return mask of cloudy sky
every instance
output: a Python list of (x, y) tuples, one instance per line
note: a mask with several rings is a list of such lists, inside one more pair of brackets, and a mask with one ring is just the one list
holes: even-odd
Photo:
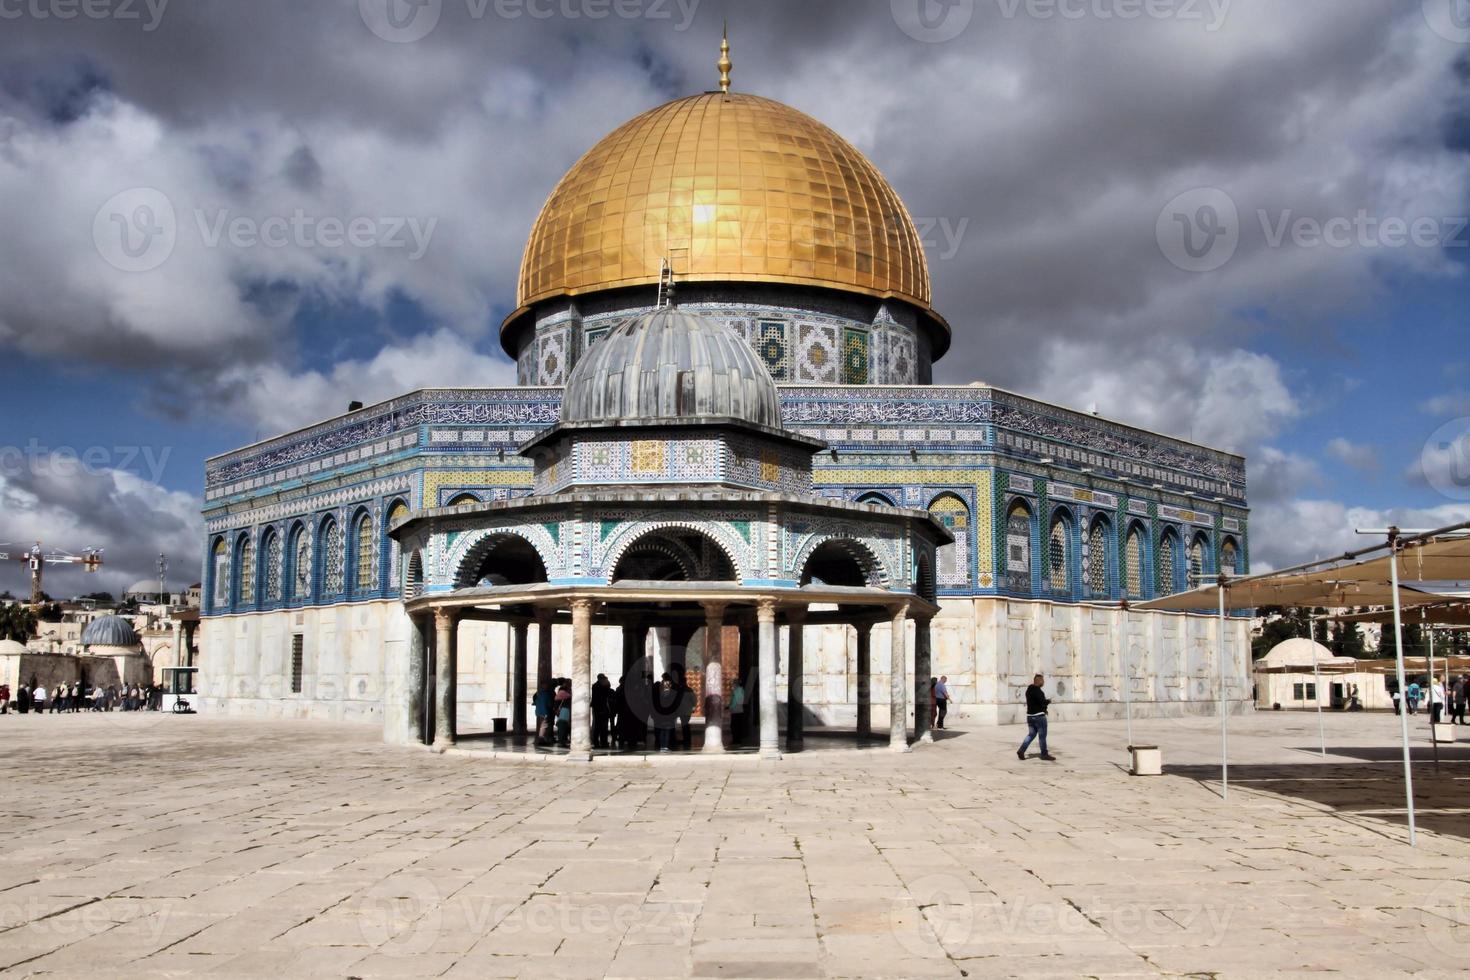
[[(554, 181), (597, 139), (642, 109), (713, 86), (721, 22), (730, 20), (737, 88), (789, 102), (844, 133), (888, 175), (928, 235), (937, 305), (955, 325), (956, 345), (936, 369), (941, 383), (980, 380), (1249, 454), (1256, 568), (1328, 554), (1354, 542), (1354, 525), (1433, 526), (1470, 513), (1466, 274), (1470, 248), (1470, 17), (1459, 0), (459, 0), (0, 0), (0, 414), (0, 541), (108, 549), (103, 575), (52, 574), (51, 592), (124, 587), (168, 552), (180, 582), (196, 580), (204, 457), (421, 385), (498, 385), (513, 378), (494, 333), (511, 304), (523, 238)], [(25, 589), (21, 567), (4, 567), (0, 588)]]

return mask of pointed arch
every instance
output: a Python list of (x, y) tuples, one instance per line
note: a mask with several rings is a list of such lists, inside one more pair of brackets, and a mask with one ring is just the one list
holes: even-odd
[(251, 532), (247, 530), (239, 534), (236, 540), (234, 565), (235, 579), (232, 606), (237, 611), (249, 608), (254, 604), (255, 594), (255, 577), (256, 565), (254, 543)]
[(890, 507), (897, 507), (898, 505), (888, 494), (877, 491), (868, 491), (863, 493), (856, 498), (856, 503), (864, 503)]
[(1067, 507), (1058, 507), (1053, 510), (1049, 528), (1044, 562), (1048, 592), (1054, 596), (1070, 598), (1075, 590), (1075, 578), (1073, 572), (1074, 539), (1075, 518)]
[(1201, 530), (1193, 536), (1189, 549), (1188, 558), (1188, 583), (1190, 587), (1196, 587), (1204, 583), (1205, 576), (1212, 570), (1212, 563), (1210, 559), (1210, 544), (1208, 535)]
[(1140, 522), (1134, 521), (1129, 524), (1127, 528), (1122, 559), (1123, 571), (1122, 577), (1123, 593), (1128, 599), (1142, 599), (1146, 597), (1147, 579), (1147, 531)]
[(474, 506), (483, 502), (478, 495), (472, 492), (465, 491), (457, 494), (449, 500), (446, 506), (451, 507), (459, 507)]
[(848, 538), (828, 537), (808, 548), (800, 559), (798, 579), (802, 586), (816, 582), (836, 586), (885, 588), (886, 578), (882, 570), (882, 564), (872, 550), (860, 541)]
[(371, 513), (365, 506), (355, 512), (352, 523), (352, 533), (350, 542), (351, 592), (358, 596), (368, 595), (376, 591), (375, 576), (376, 541), (377, 537)]
[(261, 583), (261, 598), (263, 603), (270, 604), (281, 602), (282, 596), (282, 570), (283, 550), (280, 532), (275, 526), (267, 528), (262, 536), (260, 573), (258, 577)]
[[(386, 587), (389, 591), (399, 591), (402, 587), (402, 549), (398, 540), (389, 536), (387, 545), (389, 554)], [(409, 516), (411, 510), (406, 500), (399, 498), (391, 500), (386, 510), (384, 525), (385, 533), (399, 522)]]
[(1008, 589), (1014, 593), (1029, 594), (1033, 591), (1032, 568), (1036, 520), (1032, 508), (1024, 499), (1015, 498), (1007, 505), (1005, 527), (1005, 582)]
[(317, 538), (317, 552), (320, 556), (316, 595), (319, 600), (341, 596), (345, 591), (344, 546), (344, 533), (335, 516), (326, 515), (320, 523)]
[(421, 551), (416, 550), (411, 553), (407, 566), (404, 590), (404, 598), (409, 599), (414, 598), (421, 594), (424, 586), (424, 565)]
[(547, 568), (534, 542), (526, 536), (509, 529), (493, 531), (468, 549), (458, 565), (455, 574), (455, 588), (466, 588), (543, 583), (548, 580)]
[(608, 580), (703, 581), (740, 581), (741, 571), (734, 556), (723, 541), (704, 529), (690, 526), (672, 525), (647, 528), (638, 533), (632, 534), (609, 561)]
[(1155, 592), (1159, 595), (1170, 595), (1183, 591), (1182, 582), (1184, 575), (1183, 554), (1180, 536), (1176, 528), (1169, 526), (1161, 533), (1155, 566)]
[(1240, 570), (1239, 546), (1235, 538), (1228, 535), (1223, 538), (1220, 548), (1220, 559), (1219, 566), (1220, 570), (1229, 574), (1238, 574)]
[(208, 594), (211, 611), (216, 612), (226, 611), (229, 605), (231, 573), (230, 572), (230, 548), (223, 536), (218, 536), (214, 540), (210, 550), (210, 562), (209, 569), (211, 577)]
[(1106, 516), (1099, 514), (1092, 518), (1084, 548), (1083, 571), (1083, 588), (1086, 598), (1109, 599), (1113, 596), (1113, 571), (1115, 564), (1113, 556), (1111, 523)]
[(288, 536), (286, 560), (288, 564), (285, 578), (288, 599), (298, 602), (309, 600), (312, 596), (312, 537), (303, 521), (298, 520), (293, 524)]
[(936, 554), (936, 584), (940, 586), (957, 587), (968, 586), (970, 579), (970, 536), (971, 518), (969, 505), (958, 495), (950, 491), (935, 496), (927, 508), (933, 520), (949, 529), (954, 537), (954, 542), (940, 547)]

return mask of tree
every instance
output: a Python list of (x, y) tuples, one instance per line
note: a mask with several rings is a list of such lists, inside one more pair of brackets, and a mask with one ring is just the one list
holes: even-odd
[(0, 610), (0, 639), (9, 639), (23, 644), (36, 635), (38, 625), (36, 616), (26, 605), (13, 603)]
[(1311, 632), (1311, 618), (1307, 611), (1299, 609), (1283, 609), (1279, 607), (1264, 607), (1259, 611), (1266, 620), (1261, 635), (1253, 640), (1252, 653), (1254, 658), (1259, 659), (1280, 643), (1288, 639), (1309, 637)]
[(1361, 659), (1368, 657), (1366, 642), (1359, 624), (1338, 622), (1333, 624), (1330, 644), (1333, 654), (1337, 656)]
[(101, 602), (110, 603), (114, 601), (113, 595), (109, 592), (105, 591), (100, 591), (87, 594), (79, 598)]
[(63, 616), (63, 612), (60, 605), (54, 602), (47, 602), (40, 607), (38, 617), (41, 622), (52, 623), (58, 623), (62, 621)]

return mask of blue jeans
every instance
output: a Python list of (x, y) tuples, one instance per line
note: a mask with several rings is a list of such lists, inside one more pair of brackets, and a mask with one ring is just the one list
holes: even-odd
[(1040, 748), (1042, 756), (1049, 755), (1047, 744), (1047, 732), (1048, 720), (1046, 715), (1027, 716), (1028, 734), (1021, 745), (1019, 750), (1022, 754), (1027, 750), (1035, 739), (1039, 738)]

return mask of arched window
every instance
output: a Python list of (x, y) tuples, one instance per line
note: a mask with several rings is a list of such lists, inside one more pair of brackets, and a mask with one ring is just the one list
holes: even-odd
[(248, 532), (240, 536), (237, 543), (236, 570), (238, 580), (235, 600), (238, 607), (250, 606), (254, 601), (255, 571), (255, 554), (253, 540)]
[(1006, 584), (1011, 591), (1029, 594), (1032, 588), (1031, 565), (1031, 511), (1022, 503), (1016, 502), (1008, 513), (1006, 528)]
[[(389, 573), (388, 588), (395, 591), (400, 589), (402, 572), (401, 565), (401, 547), (397, 540), (389, 538), (389, 545)], [(407, 516), (411, 512), (408, 506), (404, 501), (400, 500), (393, 503), (389, 508), (386, 520), (386, 527), (390, 528)]]
[(211, 599), (211, 608), (216, 611), (227, 608), (229, 604), (230, 572), (229, 550), (223, 538), (216, 540), (212, 550), (212, 565), (213, 585)]
[(279, 602), (282, 598), (282, 550), (280, 534), (272, 528), (267, 530), (263, 547), (263, 570), (264, 592), (263, 597), (266, 602)]
[(857, 496), (856, 503), (867, 503), (891, 507), (897, 506), (894, 500), (887, 495), (883, 493), (875, 491), (870, 491)]
[(290, 598), (297, 600), (306, 600), (311, 597), (312, 571), (310, 538), (305, 527), (299, 524), (293, 529), (290, 549), (291, 569), (289, 580)]
[(479, 504), (481, 502), (477, 496), (471, 493), (465, 492), (457, 495), (449, 501), (448, 506), (453, 507), (470, 506)]
[(1236, 542), (1233, 538), (1226, 538), (1220, 548), (1220, 568), (1230, 574), (1238, 573), (1238, 554)]
[(422, 591), (424, 583), (424, 575), (422, 557), (420, 552), (414, 551), (411, 555), (408, 562), (407, 579), (405, 593), (406, 598), (413, 598), (418, 596)]
[(1160, 595), (1169, 595), (1179, 591), (1176, 576), (1177, 535), (1171, 529), (1165, 532), (1160, 542), (1155, 579), (1157, 584), (1156, 592)]
[(1053, 519), (1048, 539), (1047, 557), (1047, 573), (1049, 590), (1053, 595), (1070, 596), (1072, 591), (1071, 568), (1071, 540), (1070, 523), (1065, 514), (1059, 512)]
[(1124, 588), (1126, 596), (1131, 599), (1140, 599), (1144, 597), (1144, 546), (1142, 529), (1135, 525), (1128, 532), (1125, 545), (1124, 562)]
[(321, 597), (331, 597), (341, 595), (344, 590), (344, 576), (343, 535), (335, 519), (329, 517), (321, 524), (320, 543), (322, 558), (322, 582)]
[(969, 584), (969, 508), (963, 500), (954, 494), (942, 494), (934, 499), (928, 508), (931, 515), (936, 521), (951, 531), (955, 538), (955, 543), (937, 549), (937, 585), (942, 586), (964, 586)]
[(355, 577), (354, 589), (358, 594), (374, 592), (374, 579), (375, 537), (371, 515), (365, 510), (357, 519), (354, 549)]
[(1089, 597), (1098, 598), (1107, 598), (1110, 594), (1109, 569), (1109, 530), (1107, 522), (1101, 517), (1093, 522), (1088, 538), (1083, 572), (1084, 578), (1084, 590)]
[(1197, 534), (1192, 541), (1189, 551), (1189, 583), (1191, 587), (1197, 587), (1204, 584), (1206, 547), (1206, 540), (1204, 534)]

